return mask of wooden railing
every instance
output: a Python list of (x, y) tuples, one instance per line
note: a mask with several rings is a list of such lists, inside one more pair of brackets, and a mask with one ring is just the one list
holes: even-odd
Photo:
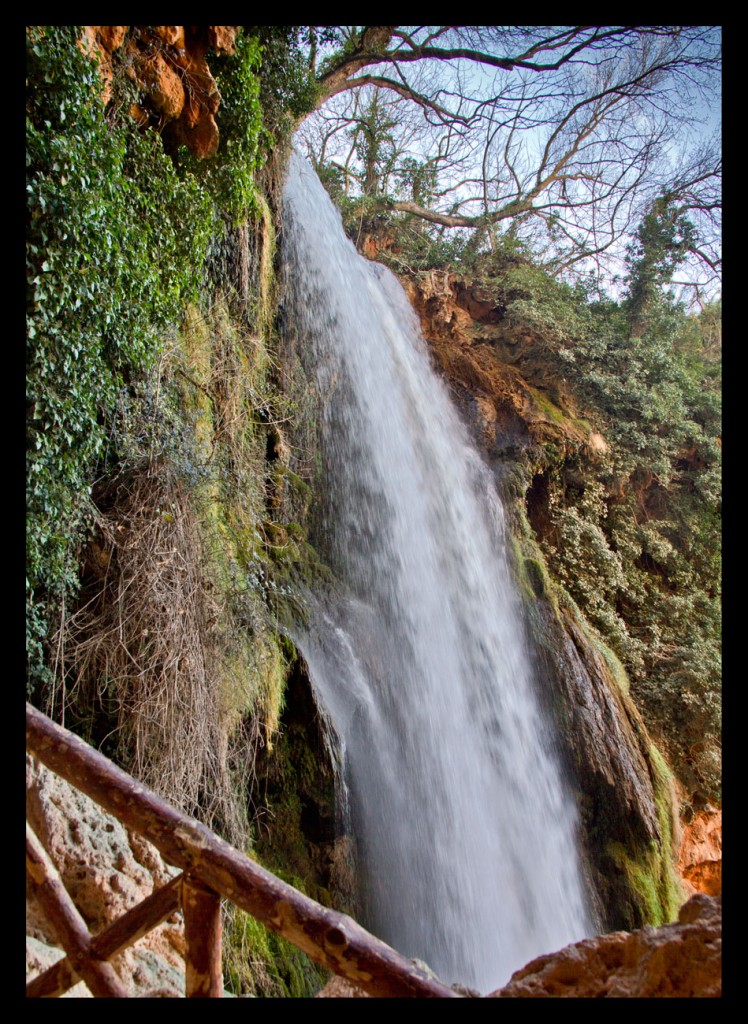
[(224, 994), (221, 967), (221, 898), (228, 899), (318, 962), (376, 997), (459, 997), (455, 991), (431, 977), (347, 916), (318, 904), (249, 859), (203, 825), (180, 812), (73, 734), (27, 704), (26, 717), (26, 746), (31, 754), (122, 822), (151, 842), (168, 862), (183, 872), (95, 936), (91, 935), (39, 839), (27, 823), (27, 874), (67, 956), (27, 984), (27, 996), (60, 996), (79, 980), (85, 981), (94, 996), (127, 996), (108, 960), (181, 908), (184, 914), (186, 978), (185, 991), (188, 997), (219, 997)]

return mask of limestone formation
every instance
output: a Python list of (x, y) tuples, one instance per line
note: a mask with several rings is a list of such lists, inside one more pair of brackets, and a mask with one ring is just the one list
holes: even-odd
[(678, 867), (685, 889), (689, 895), (698, 892), (714, 895), (721, 893), (722, 881), (722, 812), (707, 804), (703, 809), (695, 813), (690, 820), (683, 825)]

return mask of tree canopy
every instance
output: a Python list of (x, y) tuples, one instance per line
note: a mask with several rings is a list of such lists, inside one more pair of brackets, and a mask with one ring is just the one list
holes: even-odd
[(381, 208), (422, 220), (436, 231), (455, 229), (475, 235), (475, 243), (491, 249), (506, 232), (529, 243), (551, 271), (593, 271), (604, 279), (616, 273), (637, 226), (664, 195), (675, 216), (692, 224), (678, 282), (709, 298), (718, 291), (720, 271), (721, 152), (717, 112), (720, 81), (720, 29), (694, 26), (450, 27), (369, 26), (295, 29), (316, 87), (316, 110), (301, 124), (300, 139), (314, 165), (347, 196), (373, 197)]

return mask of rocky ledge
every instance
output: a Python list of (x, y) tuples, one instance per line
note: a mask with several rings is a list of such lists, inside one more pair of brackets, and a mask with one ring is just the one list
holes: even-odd
[(582, 998), (621, 997), (716, 997), (722, 996), (721, 973), (721, 898), (698, 894), (690, 899), (681, 909), (677, 922), (657, 928), (648, 926), (633, 932), (616, 932), (573, 944), (554, 954), (539, 957), (513, 975), (508, 985), (493, 993), (492, 997), (505, 998), (573, 997)]
[[(486, 998), (567, 998), (718, 997), (722, 996), (721, 973), (721, 898), (698, 894), (682, 907), (677, 922), (657, 928), (648, 926), (633, 932), (616, 932), (581, 941), (554, 953), (537, 958), (514, 974), (507, 985)], [(333, 978), (318, 995), (327, 998), (350, 998), (365, 997), (366, 993), (341, 978)], [(469, 993), (455, 985), (456, 990)]]

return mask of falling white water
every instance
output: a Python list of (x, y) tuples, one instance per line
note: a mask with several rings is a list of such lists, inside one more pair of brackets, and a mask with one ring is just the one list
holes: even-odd
[(286, 319), (308, 372), (314, 376), (322, 405), (320, 446), (326, 485), (325, 538), (344, 591), (312, 600), (308, 625), (297, 636), (315, 687), (342, 737), (366, 926), (402, 953), (426, 961), (444, 981), (467, 984), (485, 993), (507, 982), (512, 972), (534, 957), (591, 934), (575, 841), (576, 814), (564, 791), (548, 730), (537, 704), (514, 590), (504, 555), (503, 512), (489, 473), (470, 443), (442, 382), (433, 373), (414, 312), (391, 272), (360, 257), (343, 232), (339, 216), (313, 171), (294, 153), (284, 197), (284, 260), (287, 281)]

